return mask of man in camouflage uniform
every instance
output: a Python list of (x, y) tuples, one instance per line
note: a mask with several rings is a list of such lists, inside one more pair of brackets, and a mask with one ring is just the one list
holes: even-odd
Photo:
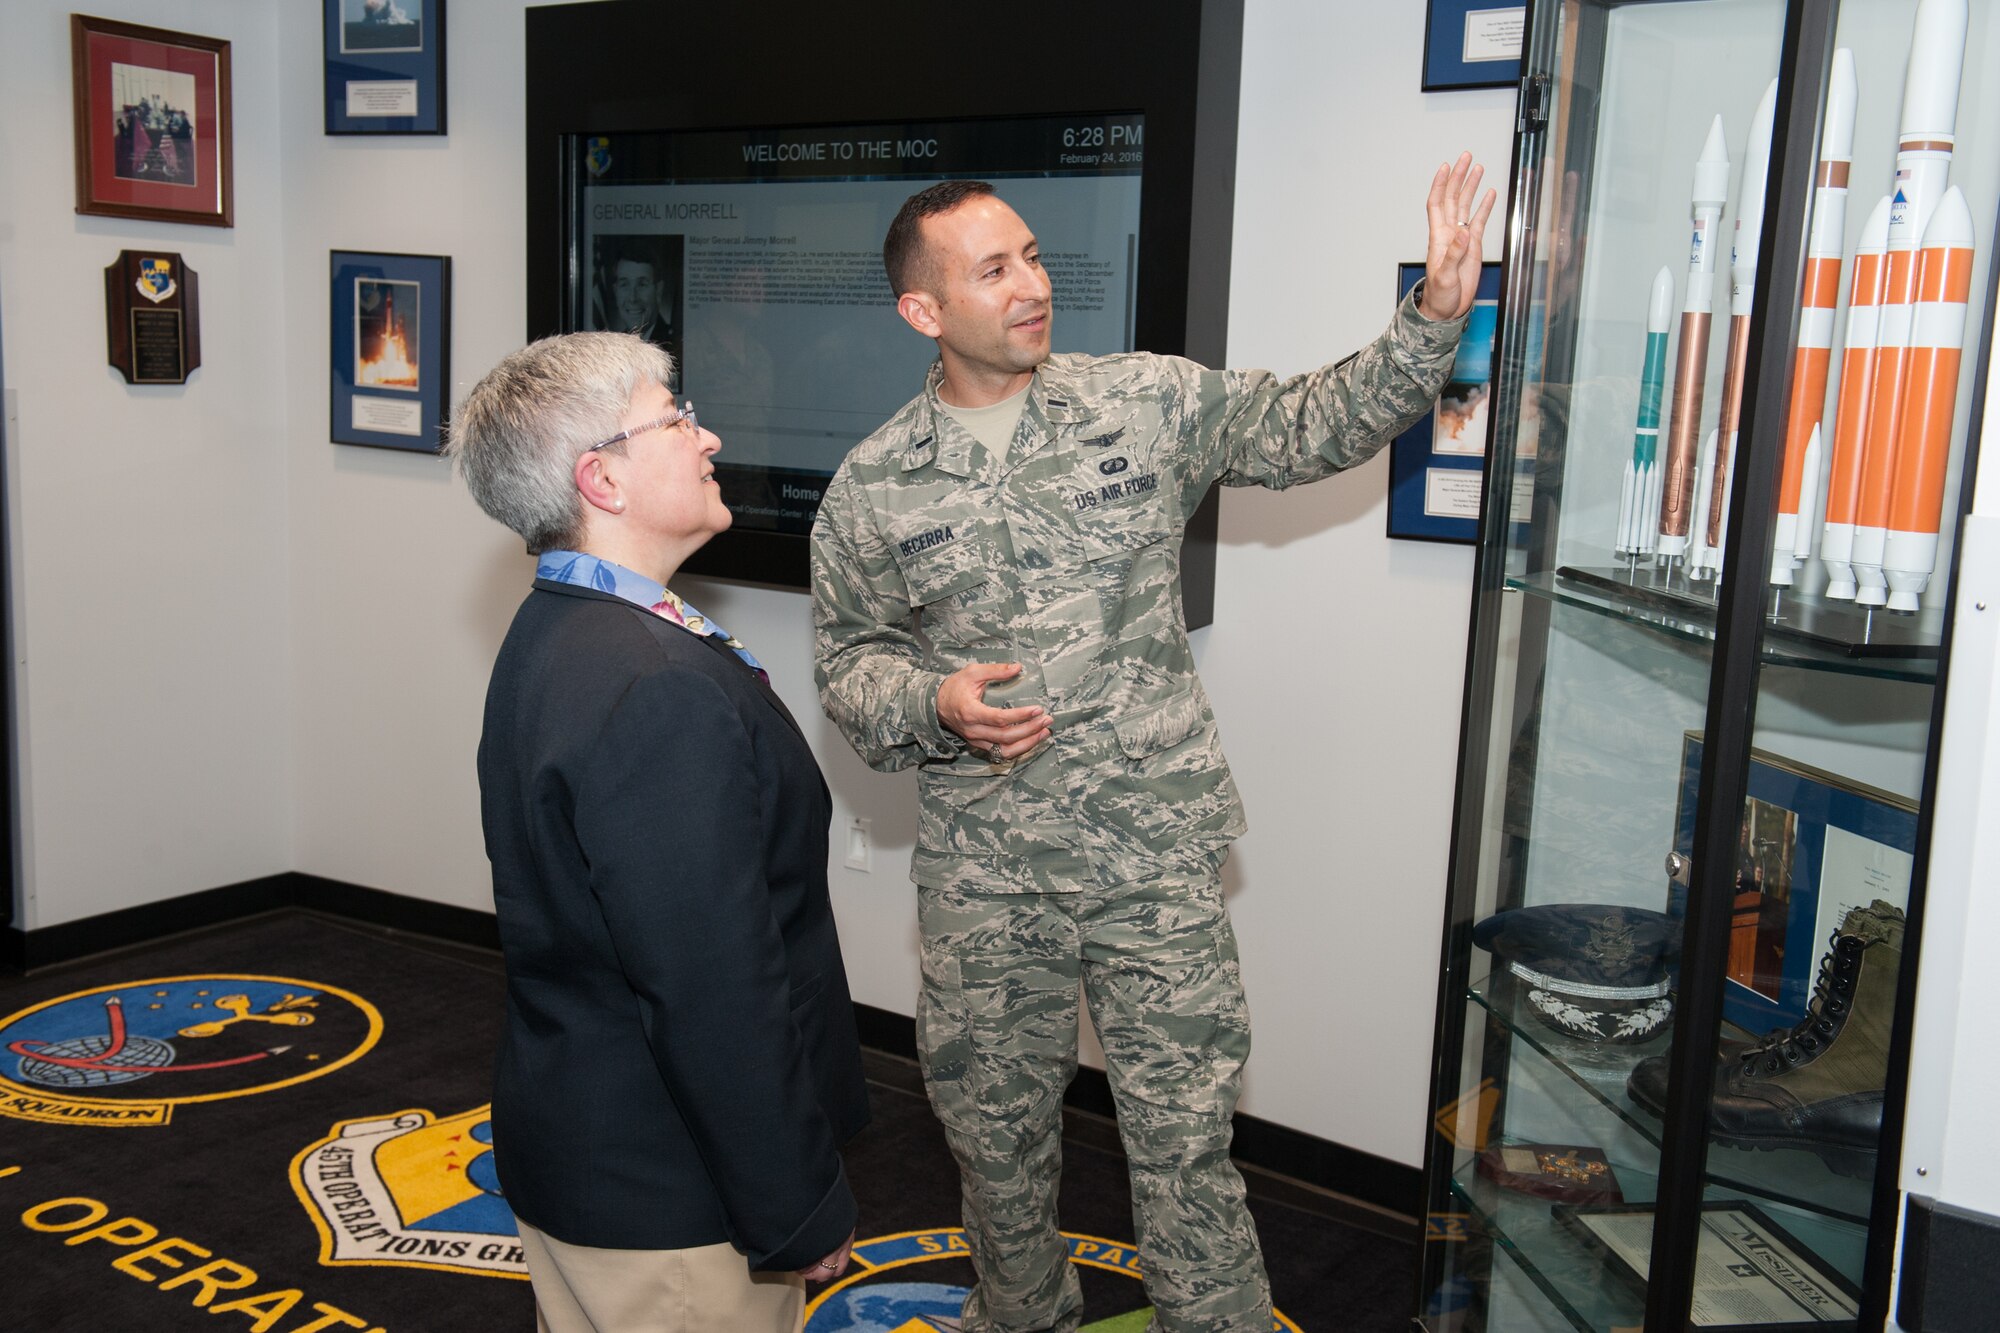
[(1481, 234), (1493, 201), (1468, 155), (1440, 168), (1431, 188), (1428, 275), (1376, 342), (1339, 364), (1288, 380), (1148, 354), (1049, 355), (1050, 287), (1028, 227), (981, 182), (944, 182), (910, 199), (884, 248), (900, 314), (940, 348), (923, 393), (848, 455), (824, 496), (812, 538), (818, 683), (824, 708), (871, 767), (919, 769), (920, 817), (912, 874), (919, 887), (922, 981), (916, 1029), (926, 1087), (961, 1169), (965, 1226), (978, 1282), (964, 1304), (964, 1328), (979, 1333), (1079, 1328), (1082, 1297), (1056, 1223), (1062, 1095), (1076, 1067), (1079, 980), (1104, 1048), (1132, 1181), (1138, 1240), (1157, 1329), (1186, 1333), (1272, 1328), (1269, 1286), (1228, 1144), (1250, 1034), (1233, 935), (1222, 900), (1219, 867), (1246, 823), (1182, 624), (1179, 567), (1183, 527), (1213, 482), (1286, 488), (1361, 463), (1430, 408), (1445, 379), (1478, 282)]

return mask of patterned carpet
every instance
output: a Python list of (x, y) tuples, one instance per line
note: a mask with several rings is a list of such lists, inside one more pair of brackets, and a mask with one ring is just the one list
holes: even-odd
[[(354, 1330), (412, 1333), (533, 1329), (532, 1302), (488, 1157), (485, 1108), (503, 984), (496, 956), (301, 912), (285, 912), (0, 983), (0, 1281), (7, 1328), (32, 1333), (249, 1329), (257, 1333)], [(901, 1333), (948, 1327), (971, 1272), (957, 1234), (957, 1179), (911, 1063), (869, 1053), (873, 1121), (846, 1153), (863, 1214), (858, 1269), (831, 1289), (814, 1289), (807, 1333)], [(1284, 1328), (1335, 1333), (1405, 1330), (1415, 1254), (1407, 1226), (1252, 1172), (1252, 1200)], [(1121, 1156), (1108, 1123), (1072, 1112), (1067, 1128), (1061, 1216), (1085, 1290), (1087, 1330), (1142, 1330), (1146, 1321)]]

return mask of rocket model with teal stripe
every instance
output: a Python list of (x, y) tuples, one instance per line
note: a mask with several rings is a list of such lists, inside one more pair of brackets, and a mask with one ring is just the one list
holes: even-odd
[(1616, 552), (1635, 558), (1655, 552), (1663, 473), (1659, 465), (1658, 449), (1668, 341), (1672, 318), (1675, 286), (1671, 269), (1663, 265), (1653, 279), (1648, 307), (1646, 338), (1632, 455), (1623, 472)]

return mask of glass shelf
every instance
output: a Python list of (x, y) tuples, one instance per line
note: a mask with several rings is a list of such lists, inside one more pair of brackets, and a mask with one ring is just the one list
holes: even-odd
[[(1712, 644), (1716, 638), (1714, 602), (1701, 597), (1618, 581), (1628, 572), (1617, 568), (1564, 566), (1554, 574), (1509, 575), (1505, 585), (1512, 590), (1686, 641)], [(1860, 626), (1864, 637), (1872, 631), (1876, 640), (1844, 648), (1830, 646), (1835, 640), (1822, 633), (1808, 634), (1795, 623), (1788, 634), (1778, 621), (1768, 621), (1769, 632), (1761, 639), (1759, 657), (1766, 665), (1925, 684), (1936, 682), (1937, 644), (1922, 642), (1923, 628), (1907, 623), (1890, 625), (1888, 613), (1877, 613), (1876, 624)], [(1822, 614), (1811, 622), (1817, 630), (1831, 617)], [(1803, 614), (1797, 603), (1787, 613), (1796, 620)], [(1816, 604), (1812, 610), (1824, 613), (1824, 604)]]
[[(1580, 1238), (1555, 1220), (1548, 1200), (1507, 1191), (1482, 1178), (1458, 1176), (1452, 1182), (1452, 1193), (1474, 1218), (1478, 1230), (1510, 1257), (1548, 1301), (1579, 1333), (1594, 1333), (1613, 1328), (1637, 1328), (1643, 1321), (1643, 1297), (1634, 1287), (1608, 1278), (1602, 1260)], [(1652, 1200), (1654, 1179), (1620, 1169), (1620, 1177), (1628, 1203)]]
[[(1661, 1120), (1634, 1104), (1625, 1086), (1637, 1063), (1651, 1056), (1666, 1057), (1672, 1029), (1648, 1042), (1617, 1046), (1597, 1046), (1569, 1040), (1543, 1026), (1504, 982), (1496, 988), (1490, 978), (1470, 988), (1469, 998), (1492, 1015), (1506, 1029), (1656, 1148), (1662, 1140)], [(1872, 1179), (1844, 1177), (1827, 1168), (1818, 1156), (1805, 1149), (1756, 1150), (1733, 1148), (1710, 1142), (1706, 1177), (1716, 1185), (1805, 1212), (1865, 1226), (1871, 1205)], [(1725, 1039), (1754, 1036), (1725, 1028)], [(1629, 1170), (1621, 1165), (1617, 1168), (1622, 1184)]]
[[(1511, 1260), (1565, 1321), (1582, 1333), (1638, 1328), (1643, 1321), (1643, 1295), (1637, 1286), (1607, 1271), (1602, 1256), (1569, 1226), (1558, 1220), (1550, 1200), (1504, 1189), (1480, 1177), (1459, 1172), (1451, 1181), (1452, 1196), (1469, 1213), (1478, 1231)], [(1803, 1253), (1851, 1281), (1858, 1270), (1867, 1224), (1782, 1211), (1772, 1220), (1789, 1233)], [(1657, 1198), (1657, 1177), (1628, 1166), (1618, 1167), (1619, 1182), (1627, 1204), (1649, 1204)], [(1725, 1202), (1729, 1195), (1712, 1187), (1706, 1193), (1712, 1201)]]

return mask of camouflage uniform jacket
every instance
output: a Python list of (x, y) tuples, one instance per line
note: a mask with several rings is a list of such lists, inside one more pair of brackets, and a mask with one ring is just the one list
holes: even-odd
[[(1462, 321), (1432, 323), (1416, 312), (1413, 293), (1380, 338), (1343, 362), (1282, 381), (1265, 371), (1212, 371), (1185, 360), (1149, 354), (1052, 355), (1037, 371), (1008, 453), (996, 459), (937, 404), (942, 367), (933, 366), (924, 392), (848, 455), (825, 493), (812, 534), (816, 675), (823, 706), (864, 760), (881, 771), (920, 767), (920, 815), (911, 878), (923, 885), (992, 893), (1070, 891), (1213, 860), (1245, 827), (1244, 815), (1195, 666), (1182, 616), (1179, 573), (1184, 525), (1213, 483), (1288, 488), (1362, 462), (1431, 407), (1449, 371)], [(985, 692), (994, 706), (1039, 702), (1052, 713), (1052, 740), (1011, 764), (993, 764), (940, 724), (935, 701), (943, 677), (971, 662), (1022, 662), (1022, 676)]]

